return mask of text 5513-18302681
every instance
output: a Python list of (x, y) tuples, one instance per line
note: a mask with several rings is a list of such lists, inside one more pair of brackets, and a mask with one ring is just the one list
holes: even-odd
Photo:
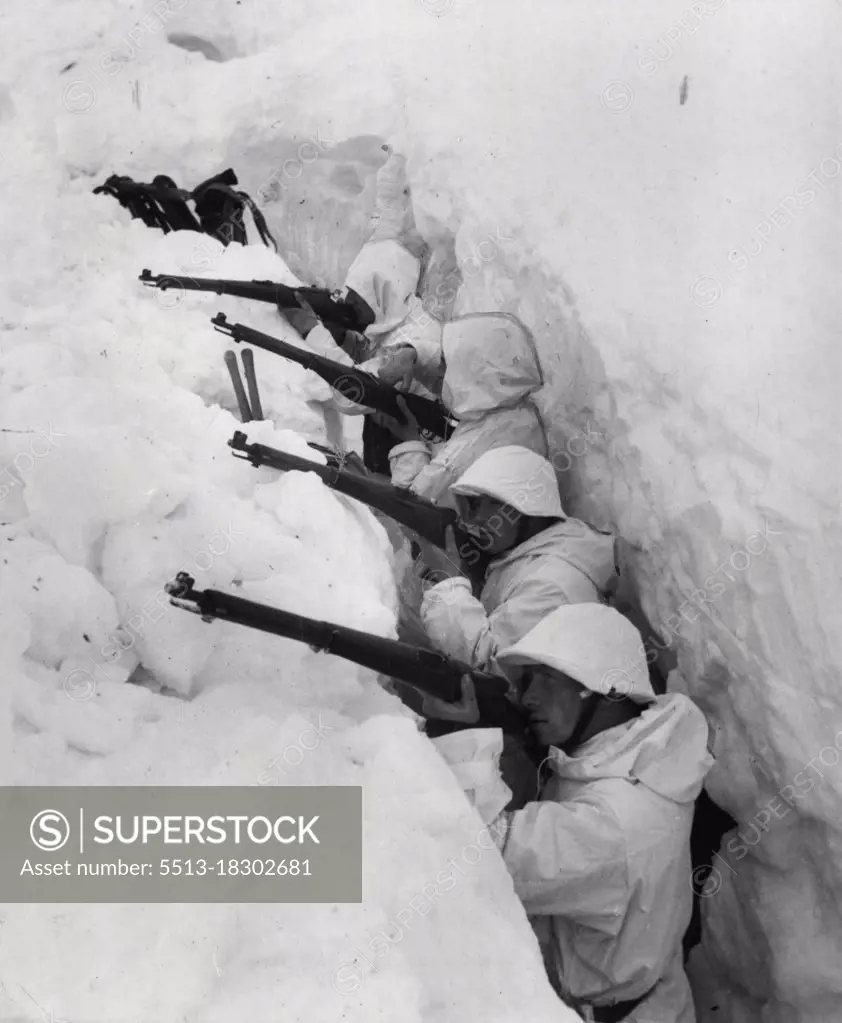
[(160, 876), (272, 876), (311, 876), (309, 860), (292, 859), (288, 860), (233, 858), (211, 861), (200, 859), (160, 859), (158, 872)]

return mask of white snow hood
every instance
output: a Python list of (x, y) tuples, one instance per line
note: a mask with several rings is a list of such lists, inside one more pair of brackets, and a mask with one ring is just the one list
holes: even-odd
[(540, 387), (543, 381), (531, 337), (523, 325), (514, 318), (503, 315), (469, 315), (447, 323), (443, 329), (442, 340), (446, 368), (442, 393), (443, 400), (458, 419), (476, 418), (491, 410), (516, 405)]

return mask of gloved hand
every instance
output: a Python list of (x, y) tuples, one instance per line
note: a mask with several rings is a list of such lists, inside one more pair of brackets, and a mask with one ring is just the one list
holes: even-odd
[(453, 615), (453, 608), (458, 606), (464, 599), (473, 595), (470, 581), (463, 576), (450, 573), (444, 567), (428, 570), (422, 574), (416, 566), (415, 573), (422, 578), (422, 598), (420, 612), (422, 619), (426, 622), (429, 617), (443, 615), (449, 618)]
[(483, 729), (462, 730), (432, 740), (452, 770), (458, 783), (477, 810), (484, 824), (489, 824), (499, 816), (512, 797), (511, 789), (505, 784), (500, 773), (499, 762), (503, 747), (503, 734), (501, 729)]

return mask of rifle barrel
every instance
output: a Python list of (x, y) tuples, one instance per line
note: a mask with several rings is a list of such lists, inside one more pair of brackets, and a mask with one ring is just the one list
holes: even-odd
[(348, 367), (312, 352), (307, 352), (283, 341), (244, 325), (229, 323), (224, 313), (218, 313), (211, 321), (216, 330), (232, 338), (235, 342), (251, 344), (290, 360), (316, 373), (350, 402), (380, 410), (400, 421), (404, 418), (396, 399), (402, 397), (421, 428), (441, 437), (446, 437), (452, 425), (447, 411), (441, 403), (415, 394), (400, 392), (371, 374), (356, 367)]
[(327, 325), (351, 331), (364, 331), (372, 321), (371, 310), (367, 316), (365, 310), (350, 302), (337, 298), (326, 288), (286, 285), (278, 282), (254, 280), (246, 281), (225, 279), (197, 278), (169, 274), (153, 275), (148, 269), (144, 269), (138, 279), (146, 285), (164, 290), (175, 287), (182, 290), (212, 293), (260, 301), (275, 305), (279, 309), (300, 309), (299, 295), (309, 304), (317, 316)]
[(227, 295), (266, 302), (278, 306), (282, 305), (293, 306), (297, 305), (294, 287), (271, 281), (245, 281), (205, 278), (195, 278), (170, 274), (153, 275), (148, 269), (144, 269), (138, 278), (144, 285), (164, 290), (171, 288), (178, 288), (182, 290), (212, 293), (219, 295)]
[(378, 510), (417, 533), (442, 550), (446, 550), (448, 526), (456, 526), (458, 517), (454, 510), (440, 507), (388, 482), (341, 469), (338, 465), (325, 466), (313, 461), (257, 443), (249, 444), (244, 433), (237, 431), (228, 443), (235, 453), (240, 452), (256, 467), (266, 466), (283, 471), (314, 472), (332, 489)]
[(194, 590), (194, 581), (186, 572), (179, 572), (174, 582), (165, 587), (174, 605), (201, 615), (206, 622), (218, 619), (301, 642), (380, 673), (395, 677), (419, 690), (449, 702), (460, 700), (462, 675), (470, 674), (475, 680), (482, 725), (522, 735), (528, 730), (528, 720), (524, 713), (508, 699), (509, 683), (505, 678), (477, 671), (442, 654), (332, 623), (308, 618), (212, 589)]

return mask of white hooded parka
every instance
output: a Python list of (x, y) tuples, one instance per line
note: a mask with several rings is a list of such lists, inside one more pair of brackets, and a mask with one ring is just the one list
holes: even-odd
[(614, 537), (574, 518), (568, 518), (553, 525), (491, 561), (478, 599), (472, 595), (470, 583), (465, 579), (449, 579), (427, 590), (421, 605), (421, 616), (425, 630), (436, 648), (479, 669), (511, 675), (511, 668), (496, 663), (496, 654), (520, 640), (547, 615), (562, 605), (604, 601), (616, 581)]
[(635, 999), (651, 989), (652, 993), (627, 1018), (626, 1023), (695, 1023), (694, 1006), (682, 963), (682, 939), (692, 912), (691, 863), (689, 841), (695, 801), (713, 761), (707, 749), (708, 725), (701, 711), (683, 694), (660, 696), (634, 720), (602, 732), (577, 749), (573, 757), (551, 748), (551, 774), (539, 800), (509, 815), (503, 857), (541, 945), (551, 982), (569, 1004), (588, 1002), (599, 1005)]
[(442, 400), (459, 423), (451, 436), (435, 453), (424, 441), (410, 441), (394, 446), (389, 455), (392, 482), (438, 504), (453, 505), (447, 488), (483, 454), (497, 447), (517, 444), (545, 456), (548, 450), (546, 434), (531, 396), (542, 386), (543, 380), (531, 336), (521, 322), (509, 314), (485, 313), (460, 317), (445, 325), (441, 336), (445, 365)]

